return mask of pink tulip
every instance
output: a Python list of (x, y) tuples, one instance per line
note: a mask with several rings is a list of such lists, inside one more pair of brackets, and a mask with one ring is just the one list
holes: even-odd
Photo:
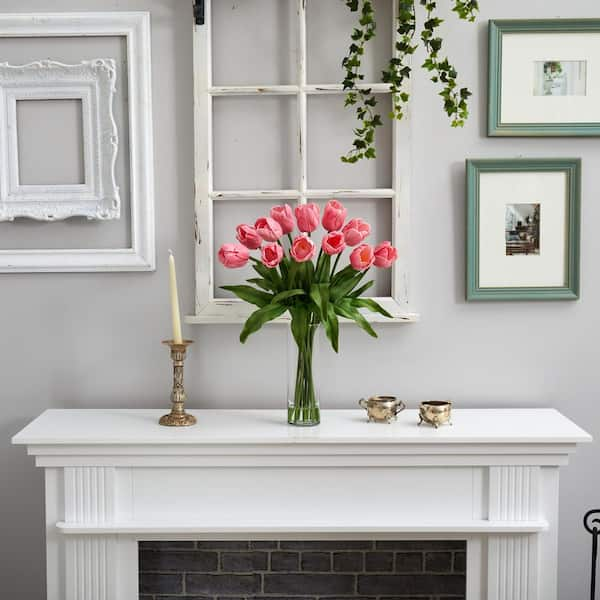
[(262, 239), (266, 241), (273, 242), (282, 237), (283, 233), (282, 227), (277, 221), (270, 217), (260, 217), (255, 223), (256, 230)]
[(319, 207), (313, 203), (309, 203), (304, 205), (298, 205), (295, 209), (295, 214), (300, 232), (311, 232), (315, 230), (319, 223)]
[(325, 253), (329, 255), (333, 255), (340, 254), (344, 250), (346, 246), (343, 233), (339, 231), (334, 231), (327, 234), (322, 240), (322, 249)]
[(283, 258), (284, 253), (282, 247), (278, 243), (274, 242), (266, 245), (262, 247), (261, 254), (261, 258), (262, 262), (265, 266), (269, 268), (273, 268), (277, 267)]
[(227, 243), (222, 245), (218, 253), (219, 260), (226, 268), (239, 268), (245, 266), (249, 259), (249, 250), (241, 244), (233, 244)]
[(376, 246), (374, 250), (374, 266), (382, 268), (390, 268), (398, 256), (397, 249), (391, 245), (390, 241), (384, 241)]
[(313, 241), (305, 235), (300, 235), (294, 239), (290, 251), (290, 253), (296, 262), (305, 262), (311, 260), (315, 253), (315, 245)]
[(287, 204), (282, 205), (273, 207), (270, 212), (270, 217), (279, 223), (282, 229), (283, 234), (287, 234), (293, 231), (295, 224), (293, 213), (291, 207)]
[(367, 244), (363, 244), (356, 247), (352, 252), (350, 256), (350, 261), (351, 265), (355, 270), (360, 271), (367, 269), (374, 263), (374, 257), (373, 248)]
[(241, 224), (236, 227), (237, 234), (236, 239), (242, 244), (249, 249), (253, 250), (259, 248), (262, 243), (262, 239), (254, 227), (245, 224)]
[(346, 244), (350, 246), (355, 246), (363, 241), (371, 232), (371, 226), (360, 218), (356, 218), (351, 220), (343, 227), (342, 232), (344, 232)]
[(347, 211), (343, 204), (333, 198), (326, 204), (323, 214), (322, 223), (324, 228), (329, 232), (341, 229), (345, 220), (347, 213)]

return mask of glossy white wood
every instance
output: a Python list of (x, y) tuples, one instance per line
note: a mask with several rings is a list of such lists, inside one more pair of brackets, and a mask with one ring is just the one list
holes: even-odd
[(118, 79), (128, 84), (128, 132), (131, 223), (131, 248), (90, 249), (0, 250), (0, 272), (82, 272), (105, 271), (150, 271), (155, 270), (154, 192), (151, 73), (150, 16), (147, 12), (116, 11), (111, 12), (53, 13), (18, 14), (6, 13), (0, 15), (0, 37), (48, 37), (123, 36), (127, 45), (127, 73)]
[[(590, 441), (590, 436), (554, 409), (509, 410), (455, 410), (452, 428), (417, 427), (416, 411), (404, 411), (393, 425), (368, 423), (362, 410), (322, 411), (323, 425), (308, 429), (287, 426), (283, 410), (197, 410), (198, 426), (179, 430), (158, 426), (159, 410), (48, 410), (13, 438), (13, 443), (25, 445), (37, 464), (46, 468), (46, 524), (49, 600), (135, 600), (137, 591), (137, 541), (144, 539), (295, 539), (353, 538), (402, 539), (446, 538), (468, 540), (467, 590), (469, 599), (508, 600), (556, 599), (558, 470), (578, 444)], [(391, 511), (369, 510), (365, 507), (390, 505)]]

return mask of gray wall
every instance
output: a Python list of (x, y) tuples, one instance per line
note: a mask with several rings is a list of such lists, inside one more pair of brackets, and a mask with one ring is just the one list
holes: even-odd
[[(414, 405), (424, 398), (450, 397), (461, 407), (553, 406), (600, 438), (600, 375), (595, 338), (599, 330), (600, 287), (595, 258), (600, 255), (600, 237), (594, 224), (600, 218), (600, 205), (597, 201), (599, 150), (597, 139), (532, 140), (486, 139), (485, 130), (487, 40), (485, 23), (488, 18), (596, 17), (596, 0), (482, 0), (483, 10), (477, 26), (447, 21), (446, 39), (462, 76), (475, 90), (471, 119), (462, 131), (451, 130), (440, 109), (439, 100), (424, 73), (415, 75), (413, 102), (413, 192), (414, 302), (423, 319), (416, 325), (379, 327), (380, 341), (374, 341), (352, 328), (343, 328), (341, 355), (322, 354), (329, 375), (323, 386), (323, 407), (352, 408), (361, 394), (393, 391)], [(43, 476), (21, 449), (9, 446), (10, 436), (47, 407), (161, 407), (167, 404), (170, 373), (165, 352), (159, 341), (169, 333), (166, 251), (170, 246), (177, 253), (181, 293), (186, 313), (193, 310), (192, 182), (193, 178), (191, 0), (53, 0), (2, 0), (3, 11), (90, 10), (148, 10), (152, 11), (158, 272), (152, 274), (8, 275), (0, 276), (0, 324), (4, 342), (0, 363), (2, 406), (0, 421), (0, 582), (3, 598), (43, 598)], [(577, 156), (583, 157), (582, 301), (574, 303), (464, 303), (464, 157)], [(282, 407), (285, 400), (284, 328), (267, 328), (242, 347), (238, 342), (239, 326), (187, 328), (196, 342), (187, 365), (187, 385), (192, 407)], [(580, 519), (585, 510), (600, 503), (597, 444), (581, 449), (562, 473), (560, 540), (560, 598), (584, 598), (588, 579), (590, 536), (582, 530)]]

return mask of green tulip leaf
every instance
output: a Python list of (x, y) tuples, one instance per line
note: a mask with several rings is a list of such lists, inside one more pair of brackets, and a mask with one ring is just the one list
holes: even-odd
[(287, 307), (280, 304), (270, 304), (253, 312), (246, 321), (240, 335), (240, 339), (241, 343), (245, 343), (249, 335), (257, 331), (267, 322), (275, 319), (287, 311)]
[(248, 285), (230, 285), (226, 286), (221, 286), (221, 289), (230, 291), (242, 300), (260, 307), (263, 307), (271, 303), (273, 296), (272, 294), (262, 291)]

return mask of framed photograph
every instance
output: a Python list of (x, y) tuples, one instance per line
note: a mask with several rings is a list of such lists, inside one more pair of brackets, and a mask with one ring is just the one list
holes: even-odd
[(581, 164), (579, 159), (486, 159), (467, 161), (467, 300), (576, 300), (579, 296), (580, 181)]
[(600, 19), (585, 19), (581, 20), (559, 19), (555, 20), (490, 20), (489, 25), (489, 93), (488, 136), (600, 136)]

